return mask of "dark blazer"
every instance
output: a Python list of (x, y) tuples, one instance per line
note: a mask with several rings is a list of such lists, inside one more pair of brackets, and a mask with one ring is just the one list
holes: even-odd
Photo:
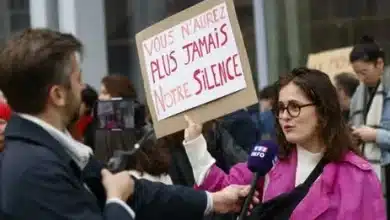
[[(204, 216), (204, 212), (206, 207), (207, 199), (204, 192), (194, 190), (188, 187), (173, 185), (165, 185), (161, 183), (156, 183), (141, 179), (135, 179), (135, 186), (134, 193), (131, 199), (127, 202), (132, 209), (136, 212), (136, 220), (158, 220), (163, 219), (176, 220), (180, 220), (184, 219), (189, 220), (201, 220)], [(103, 166), (99, 161), (92, 157), (82, 173), (83, 178), (91, 191), (93, 191), (97, 198), (101, 207), (104, 206), (105, 196), (104, 189), (101, 183), (100, 177), (100, 172)]]
[[(2, 219), (38, 219), (42, 220), (63, 219), (87, 220), (102, 219), (120, 219), (133, 219), (123, 207), (115, 203), (105, 205), (105, 193), (100, 181), (100, 169), (91, 168), (81, 171), (65, 151), (61, 144), (42, 128), (34, 123), (14, 115), (8, 123), (5, 133), (5, 149), (0, 158), (0, 210), (3, 214)], [(174, 186), (170, 187), (145, 181), (136, 181), (134, 194), (129, 204), (136, 213), (137, 220), (154, 218), (158, 216), (163, 219), (168, 216), (172, 219), (177, 216), (182, 219), (191, 216), (202, 216), (207, 203), (206, 193)], [(85, 188), (84, 183), (87, 184), (92, 193)]]
[(96, 198), (84, 187), (80, 169), (65, 151), (61, 144), (42, 128), (34, 123), (17, 116), (13, 116), (9, 122), (5, 134), (5, 149), (2, 156), (0, 164), (0, 192), (1, 200), (0, 207), (3, 213), (5, 213), (9, 219), (38, 219), (42, 220), (61, 219), (92, 219), (109, 219), (122, 220), (133, 219), (130, 215), (121, 205), (114, 203), (104, 206), (104, 211), (99, 208)]

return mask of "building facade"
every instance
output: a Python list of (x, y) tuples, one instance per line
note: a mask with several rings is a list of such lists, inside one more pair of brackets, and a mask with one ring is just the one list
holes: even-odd
[[(385, 0), (235, 0), (238, 18), (246, 46), (254, 78), (258, 88), (263, 87), (294, 67), (305, 65), (308, 54), (330, 49), (353, 45), (363, 35), (370, 35), (375, 37), (385, 51), (390, 51), (390, 15), (386, 12), (390, 11), (390, 1)], [(86, 47), (86, 51), (83, 66), (84, 81), (98, 88), (102, 77), (108, 74), (122, 74), (128, 76), (133, 82), (142, 100), (144, 98), (142, 81), (136, 49), (135, 34), (141, 30), (165, 18), (197, 3), (202, 0), (25, 0), (0, 0), (0, 19), (4, 21), (0, 26), (0, 44), (6, 40), (13, 32), (29, 27), (47, 27), (57, 30), (73, 33), (82, 40)], [(389, 63), (390, 57), (386, 57)]]

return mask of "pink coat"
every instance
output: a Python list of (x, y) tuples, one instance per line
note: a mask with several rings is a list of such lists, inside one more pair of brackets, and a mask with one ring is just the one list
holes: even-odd
[[(337, 163), (330, 163), (326, 165), (323, 172), (319, 178), (311, 187), (307, 195), (296, 208), (291, 216), (291, 220), (355, 220), (386, 220), (385, 204), (379, 180), (368, 162), (351, 152), (345, 156), (344, 161)], [(264, 179), (260, 180), (257, 187), (262, 196), (264, 201), (274, 198), (282, 193), (291, 191), (294, 187), (297, 162), (296, 151), (287, 161), (279, 161), (275, 166), (268, 174), (269, 181), (263, 193), (263, 187)], [(217, 191), (229, 185), (234, 184), (245, 185), (251, 183), (252, 173), (247, 169), (246, 164), (238, 164), (231, 169), (228, 175), (214, 165), (203, 182), (204, 183), (196, 188), (212, 191)]]

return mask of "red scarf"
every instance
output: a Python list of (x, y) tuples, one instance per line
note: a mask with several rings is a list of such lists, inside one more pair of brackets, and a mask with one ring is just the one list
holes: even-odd
[(76, 123), (75, 126), (76, 133), (75, 131), (75, 137), (73, 137), (77, 140), (82, 141), (83, 137), (84, 137), (85, 131), (88, 125), (92, 122), (93, 118), (92, 116), (88, 115), (84, 115), (83, 117), (82, 115)]

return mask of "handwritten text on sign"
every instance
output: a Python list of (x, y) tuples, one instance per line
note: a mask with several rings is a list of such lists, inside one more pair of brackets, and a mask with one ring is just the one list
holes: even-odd
[(229, 19), (226, 4), (223, 3), (199, 15), (181, 23), (153, 37), (142, 42), (146, 65), (150, 90), (157, 116), (157, 120), (161, 120), (171, 116), (214, 100), (246, 88), (246, 84), (238, 50)]

